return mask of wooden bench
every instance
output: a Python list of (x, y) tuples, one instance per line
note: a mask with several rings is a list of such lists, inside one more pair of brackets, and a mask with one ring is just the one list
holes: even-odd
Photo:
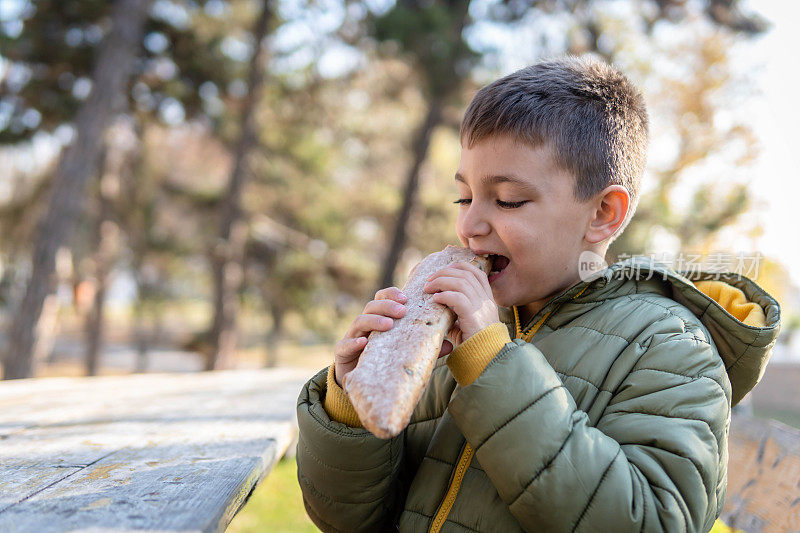
[(291, 369), (274, 369), (186, 374), (143, 374), (119, 377), (79, 378), (54, 378), (0, 382), (0, 531), (68, 531), (89, 529), (223, 531), (260, 479), (265, 476), (296, 438), (295, 404), (301, 387), (312, 371)]
[(729, 456), (727, 496), (721, 520), (732, 528), (750, 533), (789, 532), (800, 532), (800, 430), (785, 425), (775, 421), (760, 419), (742, 415), (734, 415), (729, 436)]

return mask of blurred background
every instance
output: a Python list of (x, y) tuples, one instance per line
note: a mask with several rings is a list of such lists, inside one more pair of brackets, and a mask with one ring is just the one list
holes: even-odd
[(592, 54), (618, 65), (644, 92), (651, 116), (651, 144), (641, 200), (631, 224), (609, 251), (608, 263), (632, 254), (696, 255), (711, 263), (719, 252), (748, 260), (746, 274), (777, 298), (783, 309), (782, 332), (761, 386), (753, 394), (754, 413), (800, 427), (800, 399), (792, 392), (800, 381), (800, 249), (796, 238), (799, 156), (791, 145), (800, 118), (795, 102), (798, 4), (778, 1), (690, 0), (397, 0), (231, 0), (0, 0), (0, 348), (3, 378), (204, 370), (289, 365), (309, 367), (309, 375), (330, 362), (332, 346), (378, 288), (402, 284), (410, 268), (425, 255), (456, 242), (457, 191), (452, 181), (459, 159), (458, 125), (464, 109), (478, 87), (539, 59), (565, 53)]

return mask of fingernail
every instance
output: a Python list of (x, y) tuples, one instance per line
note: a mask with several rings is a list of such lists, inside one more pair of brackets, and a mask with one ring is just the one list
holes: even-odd
[(402, 311), (404, 308), (404, 306), (400, 304), (394, 304), (393, 306), (393, 310), (397, 312)]

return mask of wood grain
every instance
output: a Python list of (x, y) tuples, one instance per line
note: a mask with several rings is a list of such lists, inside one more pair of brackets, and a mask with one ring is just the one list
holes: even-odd
[(173, 375), (147, 374), (119, 377), (20, 380), (0, 384), (0, 531), (69, 531), (91, 529), (146, 531), (223, 531), (253, 489), (287, 449), (296, 435), (295, 407), (297, 395), (308, 374), (304, 370), (274, 369)]
[(800, 532), (800, 431), (775, 421), (735, 415), (731, 427), (729, 441), (728, 487), (725, 505), (721, 518), (728, 526), (751, 533), (771, 533)]

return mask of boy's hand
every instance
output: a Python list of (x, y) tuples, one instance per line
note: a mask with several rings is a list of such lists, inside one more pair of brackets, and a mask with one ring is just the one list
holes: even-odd
[(458, 326), (460, 333), (451, 330), (447, 337), (460, 343), (487, 326), (499, 321), (498, 307), (494, 300), (491, 288), (488, 281), (488, 276), (476, 266), (470, 263), (459, 262), (438, 271), (431, 276), (423, 289), (428, 293), (434, 293), (433, 297), (434, 301), (447, 306), (458, 316)]
[[(378, 291), (375, 295), (375, 300), (368, 302), (365, 306), (363, 313), (355, 318), (346, 334), (334, 347), (334, 376), (339, 387), (343, 386), (344, 377), (355, 368), (366, 344), (368, 335), (373, 331), (386, 331), (392, 328), (394, 324), (394, 319), (400, 319), (406, 314), (405, 304), (408, 298), (396, 287), (389, 287)], [(452, 351), (452, 343), (449, 347), (443, 345), (440, 351), (440, 357)]]

